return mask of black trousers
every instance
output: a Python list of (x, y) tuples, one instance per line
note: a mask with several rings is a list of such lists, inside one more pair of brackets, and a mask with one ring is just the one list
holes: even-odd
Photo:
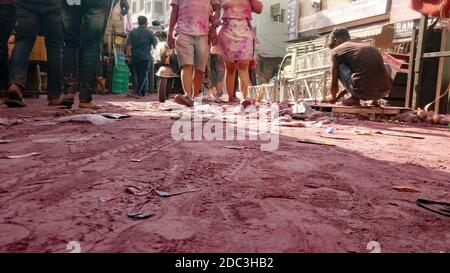
[(8, 41), (12, 32), (15, 21), (15, 6), (12, 4), (8, 5), (0, 5), (0, 90), (7, 89), (9, 80), (9, 71), (8, 48)]
[(151, 75), (149, 69), (150, 71), (150, 63), (152, 63), (151, 59), (150, 61), (146, 60), (148, 61), (133, 61), (133, 63), (135, 74), (137, 79), (135, 88), (136, 94), (140, 95), (141, 96), (145, 96), (148, 86), (149, 86), (148, 81), (149, 76)]
[(109, 0), (82, 0), (79, 5), (63, 1), (62, 8), (62, 12), (64, 35), (64, 91), (66, 94), (79, 92), (80, 101), (89, 103), (92, 99), (92, 94), (96, 87), (96, 81), (99, 65), (101, 47), (107, 24), (107, 21), (112, 2)]
[(35, 1), (15, 0), (17, 19), (16, 32), (16, 43), (12, 57), (10, 71), (10, 84), (16, 84), (20, 86), (24, 89), (26, 88), (29, 60), (29, 56), (35, 43), (36, 38), (40, 29), (44, 31), (47, 56), (48, 84), (48, 99), (52, 99), (60, 97), (62, 88), (62, 59), (63, 39), (61, 9), (61, 2), (58, 0), (41, 0)]

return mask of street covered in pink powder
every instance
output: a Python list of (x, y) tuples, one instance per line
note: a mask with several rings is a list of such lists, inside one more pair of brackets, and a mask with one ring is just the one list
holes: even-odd
[[(0, 153), (0, 252), (71, 252), (66, 247), (69, 242), (78, 242), (82, 252), (357, 252), (373, 252), (374, 243), (383, 252), (450, 252), (449, 218), (418, 206), (417, 199), (449, 202), (450, 163), (448, 142), (450, 135), (449, 127), (422, 123), (380, 122), (347, 117), (336, 117), (328, 122), (304, 124), (296, 127), (280, 126), (279, 147), (272, 151), (261, 151), (262, 140), (227, 140), (175, 141), (171, 134), (172, 127), (180, 115), (188, 110), (169, 101), (163, 104), (150, 97), (139, 100), (117, 95), (96, 96), (101, 109), (93, 114), (113, 113), (131, 116), (102, 125), (96, 125), (89, 122), (56, 122), (59, 118), (87, 112), (77, 109), (69, 110), (47, 107), (44, 99), (27, 99), (29, 106), (23, 109), (1, 108)], [(318, 141), (327, 145), (298, 142), (305, 139)], [(359, 132), (382, 132), (386, 134), (355, 134), (356, 127)], [(398, 134), (411, 135), (418, 138), (399, 137)], [(130, 217), (130, 213), (141, 213), (136, 217)], [(163, 192), (179, 195), (164, 196)]]

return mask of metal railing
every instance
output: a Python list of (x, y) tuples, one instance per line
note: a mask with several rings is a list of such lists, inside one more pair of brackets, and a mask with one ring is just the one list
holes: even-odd
[(286, 100), (297, 102), (300, 101), (317, 101), (321, 99), (326, 99), (330, 88), (330, 75), (329, 68), (325, 70), (314, 74), (304, 76), (289, 80), (285, 79), (281, 80), (277, 80), (272, 84), (268, 84), (250, 87), (249, 92), (250, 97), (259, 101), (280, 102)]

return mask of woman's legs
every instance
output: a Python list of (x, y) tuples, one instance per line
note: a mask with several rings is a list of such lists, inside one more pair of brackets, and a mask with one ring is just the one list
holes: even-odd
[(249, 61), (238, 61), (236, 67), (237, 65), (237, 69), (239, 76), (240, 91), (242, 92), (244, 99), (248, 99), (248, 87), (250, 82), (249, 71)]
[(236, 71), (236, 64), (233, 62), (226, 60), (225, 59), (226, 75), (226, 85), (229, 101), (229, 102), (233, 102), (234, 100), (234, 86)]

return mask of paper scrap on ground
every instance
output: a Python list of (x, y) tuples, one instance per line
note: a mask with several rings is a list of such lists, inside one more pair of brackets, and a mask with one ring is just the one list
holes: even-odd
[(96, 125), (101, 125), (108, 124), (114, 122), (114, 120), (106, 118), (101, 115), (95, 114), (82, 114), (78, 115), (74, 115), (60, 118), (55, 121), (60, 123), (65, 122), (71, 122), (73, 121), (78, 122), (89, 122)]
[(106, 118), (113, 119), (120, 119), (129, 118), (132, 116), (128, 115), (113, 113), (101, 113), (98, 115), (100, 115)]
[(242, 150), (246, 148), (245, 146), (225, 146), (223, 147), (227, 149), (238, 150)]
[(325, 140), (321, 141), (309, 139), (300, 139), (296, 141), (300, 143), (313, 144), (317, 145), (332, 146), (337, 146), (335, 145), (329, 141)]
[(420, 190), (412, 187), (402, 186), (393, 186), (392, 188), (398, 191), (403, 192), (412, 192), (416, 193), (420, 192)]
[(32, 153), (22, 155), (6, 156), (6, 158), (11, 159), (17, 159), (30, 157), (40, 155), (40, 153), (34, 152)]
[(356, 128), (353, 128), (352, 130), (353, 134), (358, 135), (372, 135), (372, 132), (369, 130), (364, 130)]
[(159, 195), (157, 196), (164, 197), (169, 197), (177, 195), (179, 195), (187, 193), (196, 192), (196, 190), (190, 190), (182, 191), (174, 193), (165, 192), (163, 191), (155, 190), (155, 192)]
[(23, 122), (21, 119), (12, 119), (4, 118), (0, 118), (0, 125), (9, 126), (13, 125), (20, 124)]

